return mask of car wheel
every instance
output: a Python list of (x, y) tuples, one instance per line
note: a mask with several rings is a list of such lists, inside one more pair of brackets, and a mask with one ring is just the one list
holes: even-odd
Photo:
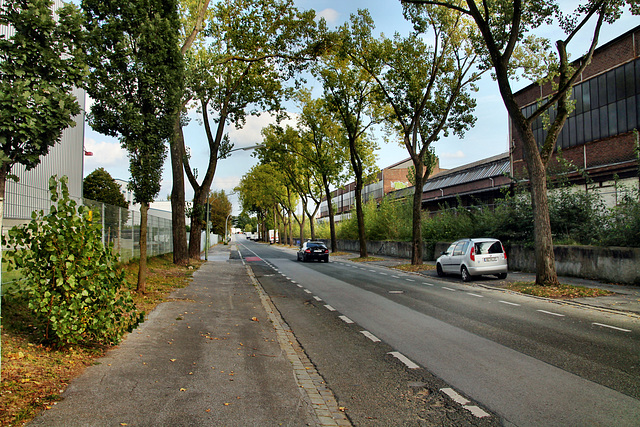
[(507, 273), (499, 273), (501, 274), (497, 274), (497, 278), (501, 280), (506, 279), (507, 275)]
[(463, 265), (461, 268), (461, 273), (462, 279), (464, 282), (468, 282), (471, 280), (471, 276), (468, 271), (466, 267), (466, 266)]
[(325, 263), (328, 263), (329, 262), (329, 258), (327, 256), (324, 260)]
[(297, 260), (298, 262), (301, 261), (299, 252), (297, 255)]
[(437, 275), (440, 277), (444, 277), (445, 275), (445, 274), (442, 268), (441, 264), (438, 263), (436, 266)]

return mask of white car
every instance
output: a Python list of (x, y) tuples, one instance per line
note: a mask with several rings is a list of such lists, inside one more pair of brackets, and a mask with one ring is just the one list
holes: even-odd
[(487, 275), (495, 275), (500, 279), (506, 279), (508, 270), (507, 255), (502, 244), (499, 240), (490, 238), (479, 238), (477, 239), (465, 239), (459, 240), (451, 244), (447, 250), (436, 261), (436, 268), (438, 276), (442, 277), (447, 274), (458, 274), (462, 276), (462, 280), (466, 282), (471, 280), (472, 276)]

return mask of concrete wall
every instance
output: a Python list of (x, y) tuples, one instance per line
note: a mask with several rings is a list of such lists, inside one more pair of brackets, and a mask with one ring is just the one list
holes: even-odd
[[(600, 280), (613, 283), (634, 284), (640, 284), (640, 248), (580, 246), (555, 246), (554, 250), (556, 261), (557, 273), (562, 276), (569, 276)], [(504, 245), (507, 252), (510, 271), (535, 272), (535, 265), (534, 248), (522, 245)], [(411, 242), (373, 241), (367, 241), (367, 250), (370, 256), (379, 255), (411, 259)], [(451, 242), (440, 242), (434, 243), (426, 242), (424, 246), (423, 257), (424, 261), (434, 261), (444, 251), (448, 248)], [(337, 240), (338, 251), (359, 252), (359, 242), (355, 240)], [(324, 239), (325, 244), (330, 247), (330, 240)]]

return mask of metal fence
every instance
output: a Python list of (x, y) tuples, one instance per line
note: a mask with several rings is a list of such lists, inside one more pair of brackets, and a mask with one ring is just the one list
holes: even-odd
[[(115, 250), (119, 253), (121, 261), (126, 261), (140, 256), (140, 212), (86, 199), (71, 197), (79, 205), (87, 206), (93, 213), (93, 221), (100, 226), (102, 234), (102, 241), (106, 244), (113, 244)], [(9, 229), (16, 225), (24, 224), (31, 220), (33, 211), (42, 211), (47, 214), (53, 204), (48, 190), (28, 186), (18, 183), (12, 183), (6, 187), (5, 197), (3, 225), (2, 233), (6, 233)], [(156, 256), (173, 251), (172, 230), (172, 220), (149, 214), (147, 224), (147, 256)]]

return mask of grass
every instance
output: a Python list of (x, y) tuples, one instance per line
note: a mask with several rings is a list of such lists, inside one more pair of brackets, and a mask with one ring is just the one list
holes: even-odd
[[(2, 357), (0, 391), (0, 426), (14, 426), (26, 423), (41, 411), (60, 399), (60, 395), (72, 379), (81, 374), (85, 367), (92, 365), (109, 348), (105, 347), (81, 347), (51, 348), (41, 342), (40, 338), (35, 334), (37, 330), (24, 307), (13, 303), (3, 301), (2, 310)], [(187, 285), (194, 271), (201, 265), (201, 261), (193, 261), (190, 267), (173, 266), (171, 253), (148, 259), (147, 292), (143, 295), (133, 292), (133, 297), (139, 310), (148, 313), (172, 291)], [(135, 291), (138, 266), (137, 260), (123, 266), (130, 291)]]
[(349, 261), (358, 262), (366, 262), (381, 261), (385, 260), (383, 258), (375, 257), (357, 257), (355, 258), (350, 258)]
[(434, 270), (436, 269), (435, 265), (427, 264), (416, 265), (408, 264), (400, 264), (402, 265), (393, 266), (392, 268), (398, 269), (403, 271), (412, 272), (418, 272), (423, 271)]
[(507, 289), (525, 294), (555, 299), (569, 299), (587, 297), (592, 297), (612, 295), (614, 292), (596, 288), (586, 288), (588, 287), (561, 284), (557, 286), (545, 286), (537, 285), (533, 282), (512, 282), (503, 287)]

